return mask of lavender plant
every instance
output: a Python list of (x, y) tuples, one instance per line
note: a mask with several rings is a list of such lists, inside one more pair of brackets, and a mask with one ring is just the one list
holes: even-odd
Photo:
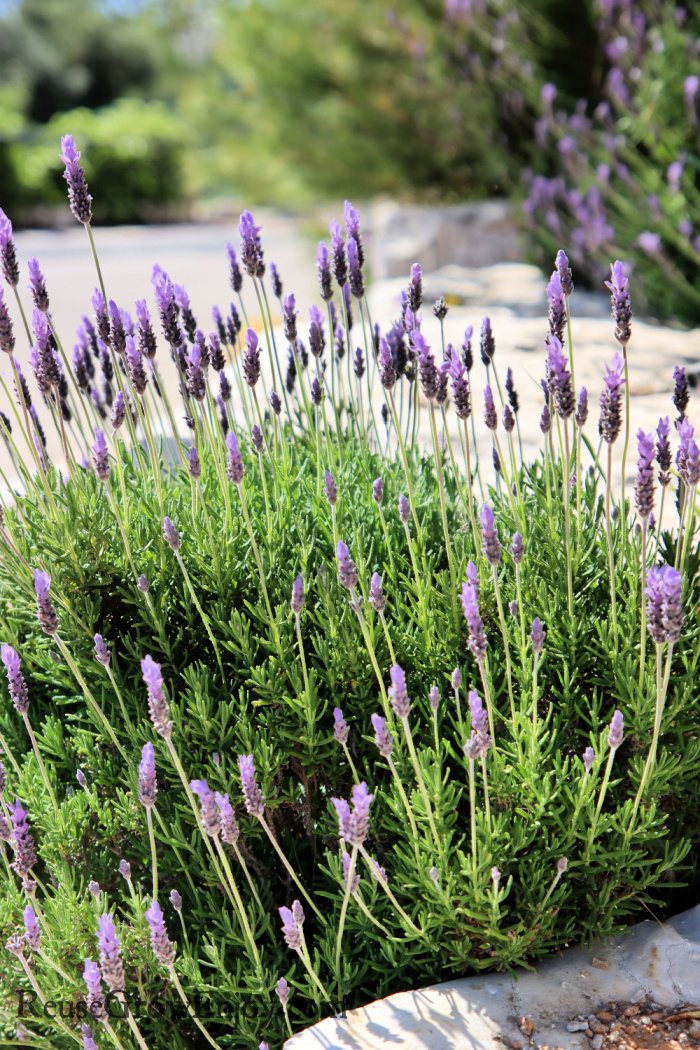
[[(133, 1047), (271, 1047), (320, 1017), (395, 991), (460, 974), (530, 962), (575, 939), (613, 933), (643, 906), (668, 907), (670, 891), (690, 880), (689, 848), (697, 831), (698, 728), (692, 676), (698, 659), (696, 502), (700, 462), (681, 374), (677, 376), (678, 433), (662, 419), (656, 437), (641, 433), (634, 511), (619, 506), (611, 461), (599, 462), (585, 432), (589, 407), (565, 350), (571, 318), (567, 259), (557, 258), (548, 341), (544, 454), (525, 464), (515, 455), (516, 377), (507, 375), (504, 456), (509, 496), (488, 485), (470, 459), (471, 335), (437, 362), (443, 306), (423, 322), (421, 268), (412, 268), (402, 313), (387, 332), (375, 331), (366, 298), (360, 218), (349, 204), (318, 264), (329, 326), (319, 308), (312, 315), (313, 366), (299, 338), (295, 302), (266, 263), (261, 229), (249, 212), (242, 217), (240, 260), (231, 247), (228, 266), (242, 317), (265, 319), (262, 335), (215, 308), (213, 335), (168, 274), (154, 272), (157, 335), (144, 300), (137, 305), (139, 335), (130, 336), (122, 307), (86, 288), (85, 353), (64, 362), (52, 321), (15, 332), (9, 310), (4, 321), (6, 431), (17, 476), (0, 517), (0, 637), (7, 680), (0, 716), (0, 841), (2, 853), (0, 1024), (8, 1041), (21, 1023), (46, 1045)], [(630, 423), (622, 394), (624, 360), (609, 368), (599, 427), (609, 446)], [(679, 526), (658, 543), (652, 521), (656, 469), (678, 498)], [(489, 431), (497, 427), (495, 334), (489, 323), (482, 337)], [(30, 389), (19, 369), (38, 346), (57, 382)], [(75, 157), (66, 144), (74, 206), (99, 259)], [(436, 415), (455, 411), (460, 425), (453, 454), (436, 439)], [(290, 344), (284, 398), (259, 393), (282, 379), (282, 332)], [(53, 462), (40, 434), (53, 425), (65, 460)], [(431, 449), (418, 443), (420, 412), (430, 419)], [(181, 402), (173, 402), (162, 378), (176, 372)], [(383, 403), (392, 426), (387, 439), (374, 424)], [(347, 347), (363, 348), (362, 386)], [(30, 1000), (63, 1008), (16, 1015)], [(60, 429), (61, 396), (76, 425)], [(18, 266), (10, 227), (4, 255)]]

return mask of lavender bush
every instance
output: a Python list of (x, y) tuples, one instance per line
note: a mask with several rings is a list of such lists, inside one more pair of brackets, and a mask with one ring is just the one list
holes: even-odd
[[(517, 376), (500, 379), (495, 330), (484, 322), (479, 363), (469, 329), (460, 348), (441, 343), (445, 305), (423, 303), (420, 266), (413, 266), (401, 314), (387, 331), (375, 329), (364, 294), (361, 217), (348, 205), (318, 256), (320, 298), (307, 325), (265, 254), (263, 232), (248, 211), (227, 257), (235, 303), (208, 322), (194, 315), (186, 290), (156, 266), (152, 294), (129, 312), (109, 298), (98, 269), (70, 364), (39, 265), (30, 264), (33, 311), (7, 217), (2, 216), (2, 432), (20, 480), (10, 484), (0, 532), (2, 660), (8, 680), (0, 721), (2, 1020), (5, 1042), (18, 1030), (17, 1003), (35, 1003), (20, 1023), (50, 1047), (272, 1047), (317, 1018), (397, 990), (479, 970), (527, 964), (569, 942), (618, 930), (643, 907), (668, 907), (670, 891), (691, 878), (688, 853), (697, 828), (698, 725), (693, 682), (698, 658), (696, 504), (700, 465), (682, 369), (677, 372), (675, 403), (655, 434), (634, 433), (625, 399), (627, 360), (612, 352), (630, 338), (630, 290), (617, 264), (612, 271), (611, 363), (600, 408), (574, 382), (572, 275), (562, 252), (550, 286), (550, 329), (540, 359), (545, 395), (542, 454), (523, 463), (516, 438)], [(70, 205), (98, 262), (88, 190), (74, 143), (63, 141)], [(608, 450), (625, 433), (640, 462), (635, 490), (620, 502)], [(483, 412), (500, 468), (494, 487), (474, 448), (475, 419)], [(66, 459), (53, 464), (43, 435), (53, 426)], [(667, 517), (677, 497), (679, 525), (659, 532), (665, 489)], [(5, 303), (16, 296), (27, 324), (15, 331)], [(173, 404), (164, 380), (171, 369), (179, 376), (180, 398)], [(439, 435), (455, 412), (457, 440)], [(247, 325), (257, 309), (262, 331)]]

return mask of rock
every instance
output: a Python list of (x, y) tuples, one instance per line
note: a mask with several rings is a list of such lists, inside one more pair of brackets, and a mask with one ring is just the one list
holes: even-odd
[(606, 970), (609, 968), (609, 964), (606, 960), (596, 957), (592, 958), (592, 965), (597, 968), (602, 970)]
[(635, 1016), (639, 1014), (639, 1007), (635, 1006), (630, 1006), (623, 1011), (623, 1016), (627, 1017), (631, 1017)]
[(599, 1021), (600, 1020), (595, 1019), (589, 1023), (590, 1029), (597, 1035), (606, 1033), (608, 1027)]
[(512, 1050), (522, 1050), (522, 1043), (515, 1039), (509, 1039), (509, 1045)]
[(528, 1036), (530, 1036), (534, 1033), (536, 1029), (536, 1025), (527, 1016), (521, 1017), (520, 1026), (521, 1031)]
[(598, 1020), (605, 1023), (609, 1023), (613, 1020), (613, 1016), (610, 1012), (606, 1011), (600, 1011), (595, 1015)]
[(602, 1045), (603, 1041), (603, 1034), (596, 1034), (591, 1041), (590, 1045), (592, 1050), (601, 1050)]
[(575, 1021), (568, 1023), (566, 1027), (568, 1032), (573, 1032), (584, 1031), (588, 1028), (588, 1024), (587, 1019), (583, 1021)]
[(688, 1033), (691, 1037), (697, 1041), (700, 1041), (700, 1022), (694, 1019), (688, 1031)]

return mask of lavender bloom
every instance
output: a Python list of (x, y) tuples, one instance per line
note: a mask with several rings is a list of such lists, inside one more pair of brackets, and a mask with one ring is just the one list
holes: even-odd
[(471, 408), (469, 384), (464, 364), (455, 354), (450, 362), (442, 364), (442, 368), (449, 372), (451, 377), (454, 403), (457, 416), (462, 420), (467, 420), (471, 413)]
[(79, 769), (76, 774), (76, 778), (78, 782), (81, 787), (86, 788), (87, 786), (87, 779), (83, 771)]
[(25, 714), (29, 710), (28, 691), (26, 682), (20, 670), (21, 662), (19, 656), (14, 648), (7, 644), (3, 644), (0, 648), (0, 656), (7, 672), (9, 692), (15, 709), (21, 714)]
[(270, 393), (269, 398), (271, 408), (277, 417), (280, 415), (282, 406), (281, 400), (277, 392), (273, 389)]
[(325, 473), (325, 493), (329, 504), (333, 507), (336, 505), (338, 497), (338, 490), (335, 482), (330, 472), (326, 470)]
[(481, 358), (484, 365), (488, 368), (495, 354), (495, 342), (489, 317), (484, 317), (482, 322), (480, 348)]
[(277, 983), (275, 990), (278, 997), (283, 1007), (287, 1005), (289, 994), (289, 986), (287, 982), (284, 978), (280, 978)]
[(221, 373), (225, 367), (225, 359), (223, 350), (221, 345), (221, 341), (218, 334), (214, 332), (209, 332), (210, 354), (210, 359), (211, 365), (214, 371)]
[(97, 633), (94, 637), (95, 646), (94, 649), (95, 657), (103, 666), (108, 667), (111, 659), (111, 652), (107, 648), (102, 636)]
[(125, 353), (127, 336), (121, 311), (115, 301), (110, 299), (108, 304), (110, 323), (110, 331), (109, 340), (115, 352), (121, 354)]
[(293, 585), (290, 603), (293, 612), (298, 616), (300, 613), (304, 603), (304, 596), (303, 575), (299, 574), (295, 580)]
[(34, 573), (34, 580), (37, 599), (37, 611), (38, 621), (44, 632), (50, 635), (56, 634), (58, 629), (58, 617), (49, 597), (49, 590), (51, 582), (51, 576), (37, 568)]
[(83, 1050), (99, 1050), (99, 1049), (93, 1038), (94, 1033), (86, 1023), (81, 1026), (81, 1032), (83, 1040)]
[(254, 388), (260, 376), (260, 349), (257, 336), (253, 329), (248, 327), (245, 338), (245, 344), (246, 348), (243, 354), (243, 369), (245, 380), (251, 388)]
[(333, 257), (333, 271), (338, 285), (342, 288), (346, 284), (348, 275), (347, 270), (347, 263), (342, 231), (340, 226), (335, 219), (330, 223), (331, 249)]
[(505, 404), (503, 411), (503, 425), (506, 432), (510, 434), (513, 430), (515, 425), (515, 418), (509, 405), (510, 404)]
[(150, 584), (147, 578), (142, 574), (139, 578), (137, 582), (137, 586), (140, 591), (145, 594), (149, 591)]
[(399, 514), (402, 522), (405, 524), (408, 522), (410, 514), (410, 509), (408, 501), (405, 495), (402, 494), (399, 498), (398, 503)]
[(568, 866), (568, 861), (566, 857), (561, 857), (557, 864), (557, 870), (560, 875), (564, 873)]
[(562, 340), (566, 322), (566, 300), (560, 275), (556, 270), (552, 275), (547, 288), (547, 293), (549, 308), (549, 320), (550, 332), (558, 341)]
[(666, 566), (664, 576), (663, 624), (666, 641), (670, 644), (675, 644), (680, 636), (683, 620), (683, 615), (681, 602), (682, 574), (670, 566)]
[(309, 337), (309, 346), (313, 355), (317, 358), (320, 358), (325, 347), (325, 337), (323, 327), (323, 317), (320, 311), (316, 306), (312, 306), (309, 311), (310, 320)]
[(244, 210), (241, 215), (238, 229), (241, 237), (241, 256), (244, 268), (249, 276), (261, 278), (264, 274), (265, 270), (263, 259), (263, 253), (259, 235), (261, 227), (255, 225), (254, 218), (249, 210)]
[(337, 544), (338, 574), (338, 581), (340, 585), (352, 591), (357, 584), (357, 571), (353, 561), (350, 557), (348, 547), (343, 541), (339, 540)]
[(615, 710), (614, 714), (611, 721), (608, 736), (609, 745), (611, 749), (618, 749), (622, 744), (624, 737), (623, 729), (624, 723), (623, 716), (619, 710)]
[(349, 730), (347, 724), (344, 719), (343, 712), (339, 707), (334, 707), (334, 735), (336, 740), (342, 745), (347, 744)]
[[(206, 396), (206, 382), (202, 364), (201, 347), (196, 343), (190, 349), (186, 359), (186, 373), (187, 385), (189, 393), (198, 403), (202, 403)], [(246, 368), (246, 354), (243, 361), (244, 373)]]
[(548, 434), (551, 428), (551, 417), (548, 404), (545, 404), (542, 410), (539, 426), (544, 435)]
[(425, 338), (420, 332), (414, 331), (411, 337), (412, 344), (417, 353), (418, 370), (422, 391), (427, 400), (435, 400), (438, 389), (438, 373), (434, 356)]
[(497, 893), (499, 882), (501, 878), (501, 873), (497, 866), (493, 866), (491, 869), (491, 877), (493, 881), (495, 889)]
[(485, 406), (483, 415), (485, 424), (488, 429), (495, 432), (498, 424), (498, 420), (491, 388), (488, 384), (484, 390), (484, 398)]
[(385, 596), (383, 590), (381, 578), (379, 574), (375, 572), (372, 576), (371, 581), (370, 594), (369, 596), (370, 602), (377, 613), (382, 614), (384, 610), (386, 602)]
[(95, 289), (92, 296), (91, 302), (96, 315), (97, 329), (100, 338), (105, 345), (109, 343), (111, 330), (108, 312), (102, 292), (98, 289)]
[[(143, 363), (143, 358), (134, 338), (128, 335), (125, 341), (125, 346), (128, 370), (130, 379), (135, 393), (143, 398), (147, 387), (148, 379)], [(197, 399), (202, 400), (203, 396)]]
[(0, 287), (0, 350), (9, 354), (13, 353), (15, 345), (12, 323), (8, 309), (5, 303), (3, 289)]
[(548, 338), (548, 360), (549, 380), (552, 391), (555, 408), (558, 415), (561, 419), (568, 419), (574, 411), (575, 405), (575, 397), (570, 373), (567, 368), (568, 362), (563, 353), (560, 340), (555, 336), (550, 334)]
[[(354, 373), (359, 380), (363, 377), (365, 370), (363, 354), (362, 348), (358, 346), (356, 349), (353, 367)], [(381, 372), (380, 374), (380, 382), (381, 380)]]
[[(238, 294), (241, 291), (243, 280), (239, 265), (238, 264), (235, 251), (231, 244), (227, 243), (226, 247), (228, 256), (230, 273), (229, 272), (230, 281), (233, 291)], [(243, 237), (243, 232), (239, 227), (239, 231)], [(248, 223), (245, 230), (250, 228)], [(243, 221), (243, 216), (241, 216), (241, 224)], [(251, 213), (243, 213), (247, 216)], [(256, 231), (259, 232), (259, 227)], [(250, 218), (252, 222), (252, 216)]]
[(471, 690), (468, 695), (468, 700), (470, 711), (472, 728), (481, 742), (488, 736), (488, 718), (487, 713), (484, 708), (480, 696), (476, 690)]
[(97, 1021), (106, 1017), (100, 972), (99, 968), (96, 962), (86, 958), (83, 978), (87, 987), (87, 1002), (88, 1010)]
[(582, 386), (579, 391), (577, 406), (574, 418), (577, 426), (582, 429), (588, 418), (588, 397), (586, 387)]
[(123, 879), (129, 880), (131, 876), (131, 870), (130, 865), (125, 859), (121, 859), (119, 866), (119, 870), (120, 874), (125, 878)]
[(469, 629), (469, 636), (468, 643), (470, 650), (477, 662), (483, 661), (488, 644), (479, 610), (477, 594), (472, 584), (464, 583), (461, 598), (464, 613)]
[(91, 880), (88, 885), (88, 889), (91, 894), (96, 898), (98, 898), (100, 893), (100, 888), (99, 883), (94, 880)]
[(466, 329), (462, 346), (461, 359), (468, 373), (470, 372), (473, 366), (473, 353), (472, 348), (473, 326), (469, 325)]
[(448, 310), (447, 304), (444, 298), (441, 297), (437, 299), (433, 308), (433, 314), (439, 321), (443, 321), (447, 314)]
[(124, 990), (124, 975), (122, 962), (120, 958), (120, 944), (111, 914), (107, 913), (98, 918), (98, 944), (100, 955), (100, 966), (102, 977), (111, 992), (120, 992)]
[(109, 464), (109, 454), (103, 431), (99, 428), (95, 428), (95, 441), (92, 447), (92, 459), (96, 476), (103, 482), (106, 482), (109, 477), (111, 472)]
[(495, 473), (498, 475), (502, 472), (502, 466), (498, 450), (494, 445), (492, 451), (492, 459)]
[(402, 719), (407, 719), (410, 708), (410, 701), (408, 697), (406, 684), (405, 673), (399, 665), (395, 663), (390, 670), (391, 684), (388, 693), (392, 708), (397, 716)]
[(419, 311), (422, 304), (423, 292), (421, 266), (417, 263), (412, 265), (411, 270), (411, 276), (407, 294), (407, 303), (409, 308), (414, 315)]
[(178, 551), (180, 543), (178, 530), (175, 527), (171, 519), (167, 516), (165, 516), (163, 524), (163, 535), (169, 545), (173, 551)]
[(111, 414), (111, 423), (115, 431), (119, 429), (124, 423), (126, 412), (124, 393), (120, 390), (115, 396)]
[(346, 800), (331, 798), (331, 802), (336, 810), (339, 822), (339, 836), (344, 839), (352, 846), (362, 846), (367, 837), (369, 821), (369, 809), (375, 796), (369, 793), (365, 781), (353, 786), (352, 793), (352, 812)]
[(516, 620), (518, 616), (518, 604), (516, 600), (511, 600), (509, 603), (509, 611), (511, 615)]
[(679, 414), (679, 420), (682, 420), (685, 415), (689, 400), (689, 386), (685, 368), (680, 366), (675, 366), (673, 374), (674, 386), (674, 392), (672, 396), (672, 400)]
[(479, 600), (481, 595), (478, 572), (477, 568), (474, 562), (470, 559), (467, 565), (467, 577), (469, 584), (473, 587), (477, 601)]
[(23, 809), (20, 800), (16, 798), (14, 805), (8, 801), (7, 806), (10, 813), (13, 842), (16, 856), (14, 862), (11, 866), (21, 877), (28, 875), (31, 867), (38, 862), (34, 850), (34, 844), (28, 821), (28, 812)]
[(434, 712), (438, 710), (440, 699), (440, 694), (437, 686), (432, 686), (429, 692), (429, 700), (431, 708)]
[[(351, 862), (351, 856), (344, 850), (341, 857), (344, 875), (344, 884), (347, 888)], [(359, 884), (360, 878), (359, 874), (355, 874), (353, 877), (350, 891), (352, 894), (356, 893)]]
[(291, 950), (301, 951), (302, 942), (301, 931), (294, 919), (292, 911), (285, 907), (280, 907), (278, 910), (282, 923), (282, 930), (285, 942)]
[(37, 310), (43, 313), (47, 313), (49, 309), (49, 299), (44, 276), (40, 268), (38, 261), (35, 257), (30, 257), (28, 261), (28, 267), (30, 279), (29, 287), (31, 291), (34, 304)]
[(555, 262), (556, 267), (561, 283), (564, 294), (567, 298), (572, 294), (574, 288), (572, 276), (572, 272), (570, 268), (568, 259), (564, 251), (560, 249), (557, 254)]
[(583, 758), (585, 771), (589, 772), (592, 767), (595, 760), (595, 753), (593, 748), (589, 746), (585, 751)]
[(316, 257), (316, 264), (320, 287), (320, 291), (322, 299), (327, 302), (331, 302), (333, 295), (332, 282), (329, 252), (324, 241), (319, 242)]
[(642, 519), (648, 518), (653, 509), (654, 501), (654, 465), (655, 453), (653, 433), (645, 435), (643, 429), (638, 429), (637, 434), (639, 459), (637, 477), (635, 489), (635, 500), (637, 511)]
[(264, 798), (261, 790), (256, 781), (255, 776), (254, 755), (240, 755), (238, 761), (245, 806), (249, 814), (262, 818), (264, 814)]
[(24, 910), (23, 915), (26, 939), (29, 946), (32, 951), (38, 952), (41, 944), (41, 930), (34, 910), (31, 904), (28, 904)]
[(141, 662), (142, 677), (147, 686), (149, 714), (152, 722), (157, 733), (166, 739), (170, 737), (172, 730), (172, 723), (169, 718), (170, 714), (163, 687), (163, 681), (161, 671), (161, 665), (155, 662), (149, 654)]
[(62, 152), (60, 156), (66, 166), (63, 176), (68, 183), (70, 208), (76, 219), (85, 225), (90, 223), (92, 216), (91, 207), (92, 197), (89, 193), (83, 169), (79, 164), (81, 153), (76, 148), (73, 136), (67, 135), (61, 138)]
[(152, 281), (156, 301), (158, 308), (164, 335), (171, 347), (176, 349), (181, 346), (183, 340), (181, 331), (178, 322), (178, 309), (175, 299), (175, 290), (168, 276), (161, 269), (154, 270)]
[(19, 281), (20, 274), (16, 256), (16, 250), (12, 234), (12, 223), (2, 209), (0, 209), (0, 262), (4, 278), (11, 287), (16, 288)]
[(270, 276), (274, 295), (281, 300), (283, 292), (282, 282), (276, 267), (274, 263), (270, 263)]
[(143, 747), (141, 760), (138, 767), (139, 771), (138, 781), (139, 799), (142, 805), (147, 808), (152, 808), (155, 804), (157, 793), (157, 785), (154, 748), (152, 743), (148, 742)]
[(245, 471), (235, 435), (231, 430), (226, 437), (226, 442), (228, 453), (228, 460), (226, 470), (228, 478), (234, 483), (240, 486), (242, 482)]
[(311, 384), (310, 393), (311, 401), (317, 408), (320, 407), (323, 397), (323, 392), (318, 376), (314, 376)]
[(517, 415), (519, 408), (519, 398), (514, 386), (513, 374), (512, 370), (509, 366), (507, 370), (505, 386), (510, 406), (514, 415)]
[(672, 452), (669, 439), (670, 429), (669, 419), (666, 417), (660, 420), (657, 428), (656, 457), (660, 472), (658, 476), (658, 480), (662, 486), (668, 485), (671, 480), (670, 470), (672, 459)]
[(163, 914), (158, 901), (154, 901), (145, 913), (145, 917), (150, 927), (151, 946), (156, 957), (163, 965), (170, 966), (174, 962), (175, 956), (174, 945), (168, 940)]
[(514, 562), (516, 565), (520, 565), (524, 556), (524, 549), (523, 538), (519, 531), (516, 531), (513, 537), (510, 551)]
[[(219, 374), (219, 400), (225, 405), (231, 398), (231, 393), (232, 393), (230, 384), (224, 372), (222, 370)], [(225, 419), (225, 407), (221, 409)]]
[(15, 934), (10, 937), (6, 943), (6, 950), (20, 958), (24, 957), (24, 950), (25, 938), (23, 935)]
[(256, 452), (260, 455), (262, 454), (264, 445), (263, 436), (259, 426), (254, 424), (251, 431), (251, 441)]
[(176, 889), (172, 889), (169, 898), (172, 905), (175, 910), (179, 912), (182, 910), (182, 900), (181, 896)]
[(627, 278), (624, 273), (621, 261), (616, 261), (611, 267), (611, 280), (604, 283), (611, 293), (612, 312), (615, 322), (615, 337), (624, 348), (627, 344), (631, 336), (631, 306)]
[(214, 793), (209, 787), (206, 779), (190, 781), (190, 790), (199, 797), (201, 809), (200, 814), (202, 825), (206, 834), (213, 838), (219, 834), (221, 826), (219, 809), (217, 805)]
[(381, 755), (387, 759), (391, 756), (393, 749), (393, 739), (390, 732), (387, 729), (385, 719), (377, 714), (372, 714), (371, 719), (372, 725), (375, 731), (374, 741)]
[(494, 524), (494, 516), (491, 507), (486, 503), (482, 510), (480, 518), (482, 529), (482, 544), (485, 556), (491, 565), (495, 567), (499, 563), (501, 556), (501, 547)]
[(601, 412), (599, 422), (599, 433), (608, 444), (612, 444), (618, 437), (622, 423), (621, 404), (621, 387), (625, 384), (623, 359), (620, 354), (615, 354), (612, 361), (612, 367), (606, 366), (605, 388), (601, 397)]
[(387, 390), (392, 390), (397, 380), (397, 374), (395, 370), (393, 358), (390, 347), (386, 339), (383, 336), (380, 341), (380, 347), (378, 360), (378, 364), (381, 384)]
[(191, 477), (196, 481), (200, 479), (202, 471), (201, 462), (196, 446), (193, 445), (189, 454), (189, 472)]
[(539, 617), (535, 617), (532, 624), (531, 639), (534, 654), (539, 654), (543, 649), (545, 638), (545, 634)]
[(462, 676), (459, 668), (455, 668), (452, 673), (451, 679), (451, 683), (453, 688), (455, 692), (459, 690), (462, 682)]
[(149, 360), (153, 360), (156, 353), (156, 338), (154, 333), (148, 308), (145, 300), (138, 300), (135, 305), (138, 325), (138, 340), (139, 348), (145, 357)]
[(379, 506), (382, 506), (383, 496), (383, 483), (382, 478), (378, 478), (373, 482), (372, 489), (372, 497)]
[(359, 251), (357, 243), (353, 237), (349, 236), (347, 243), (347, 259), (349, 271), (349, 283), (351, 291), (355, 298), (360, 299), (364, 296), (365, 291), (364, 278), (361, 264), (359, 256)]

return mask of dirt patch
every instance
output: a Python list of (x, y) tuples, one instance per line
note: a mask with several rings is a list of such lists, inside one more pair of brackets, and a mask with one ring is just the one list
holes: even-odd
[[(596, 1012), (589, 1015), (576, 1015), (567, 1025), (568, 1032), (580, 1032), (587, 1036), (590, 1050), (693, 1050), (700, 1045), (700, 1007), (692, 1005), (682, 1007), (668, 1008), (650, 1001), (638, 1003), (618, 1002), (607, 1003)], [(521, 1020), (521, 1030), (532, 1046), (536, 1041), (542, 1050), (556, 1050), (534, 1039), (534, 1025), (526, 1017)], [(520, 1050), (521, 1044), (513, 1039), (510, 1043), (511, 1050)]]

